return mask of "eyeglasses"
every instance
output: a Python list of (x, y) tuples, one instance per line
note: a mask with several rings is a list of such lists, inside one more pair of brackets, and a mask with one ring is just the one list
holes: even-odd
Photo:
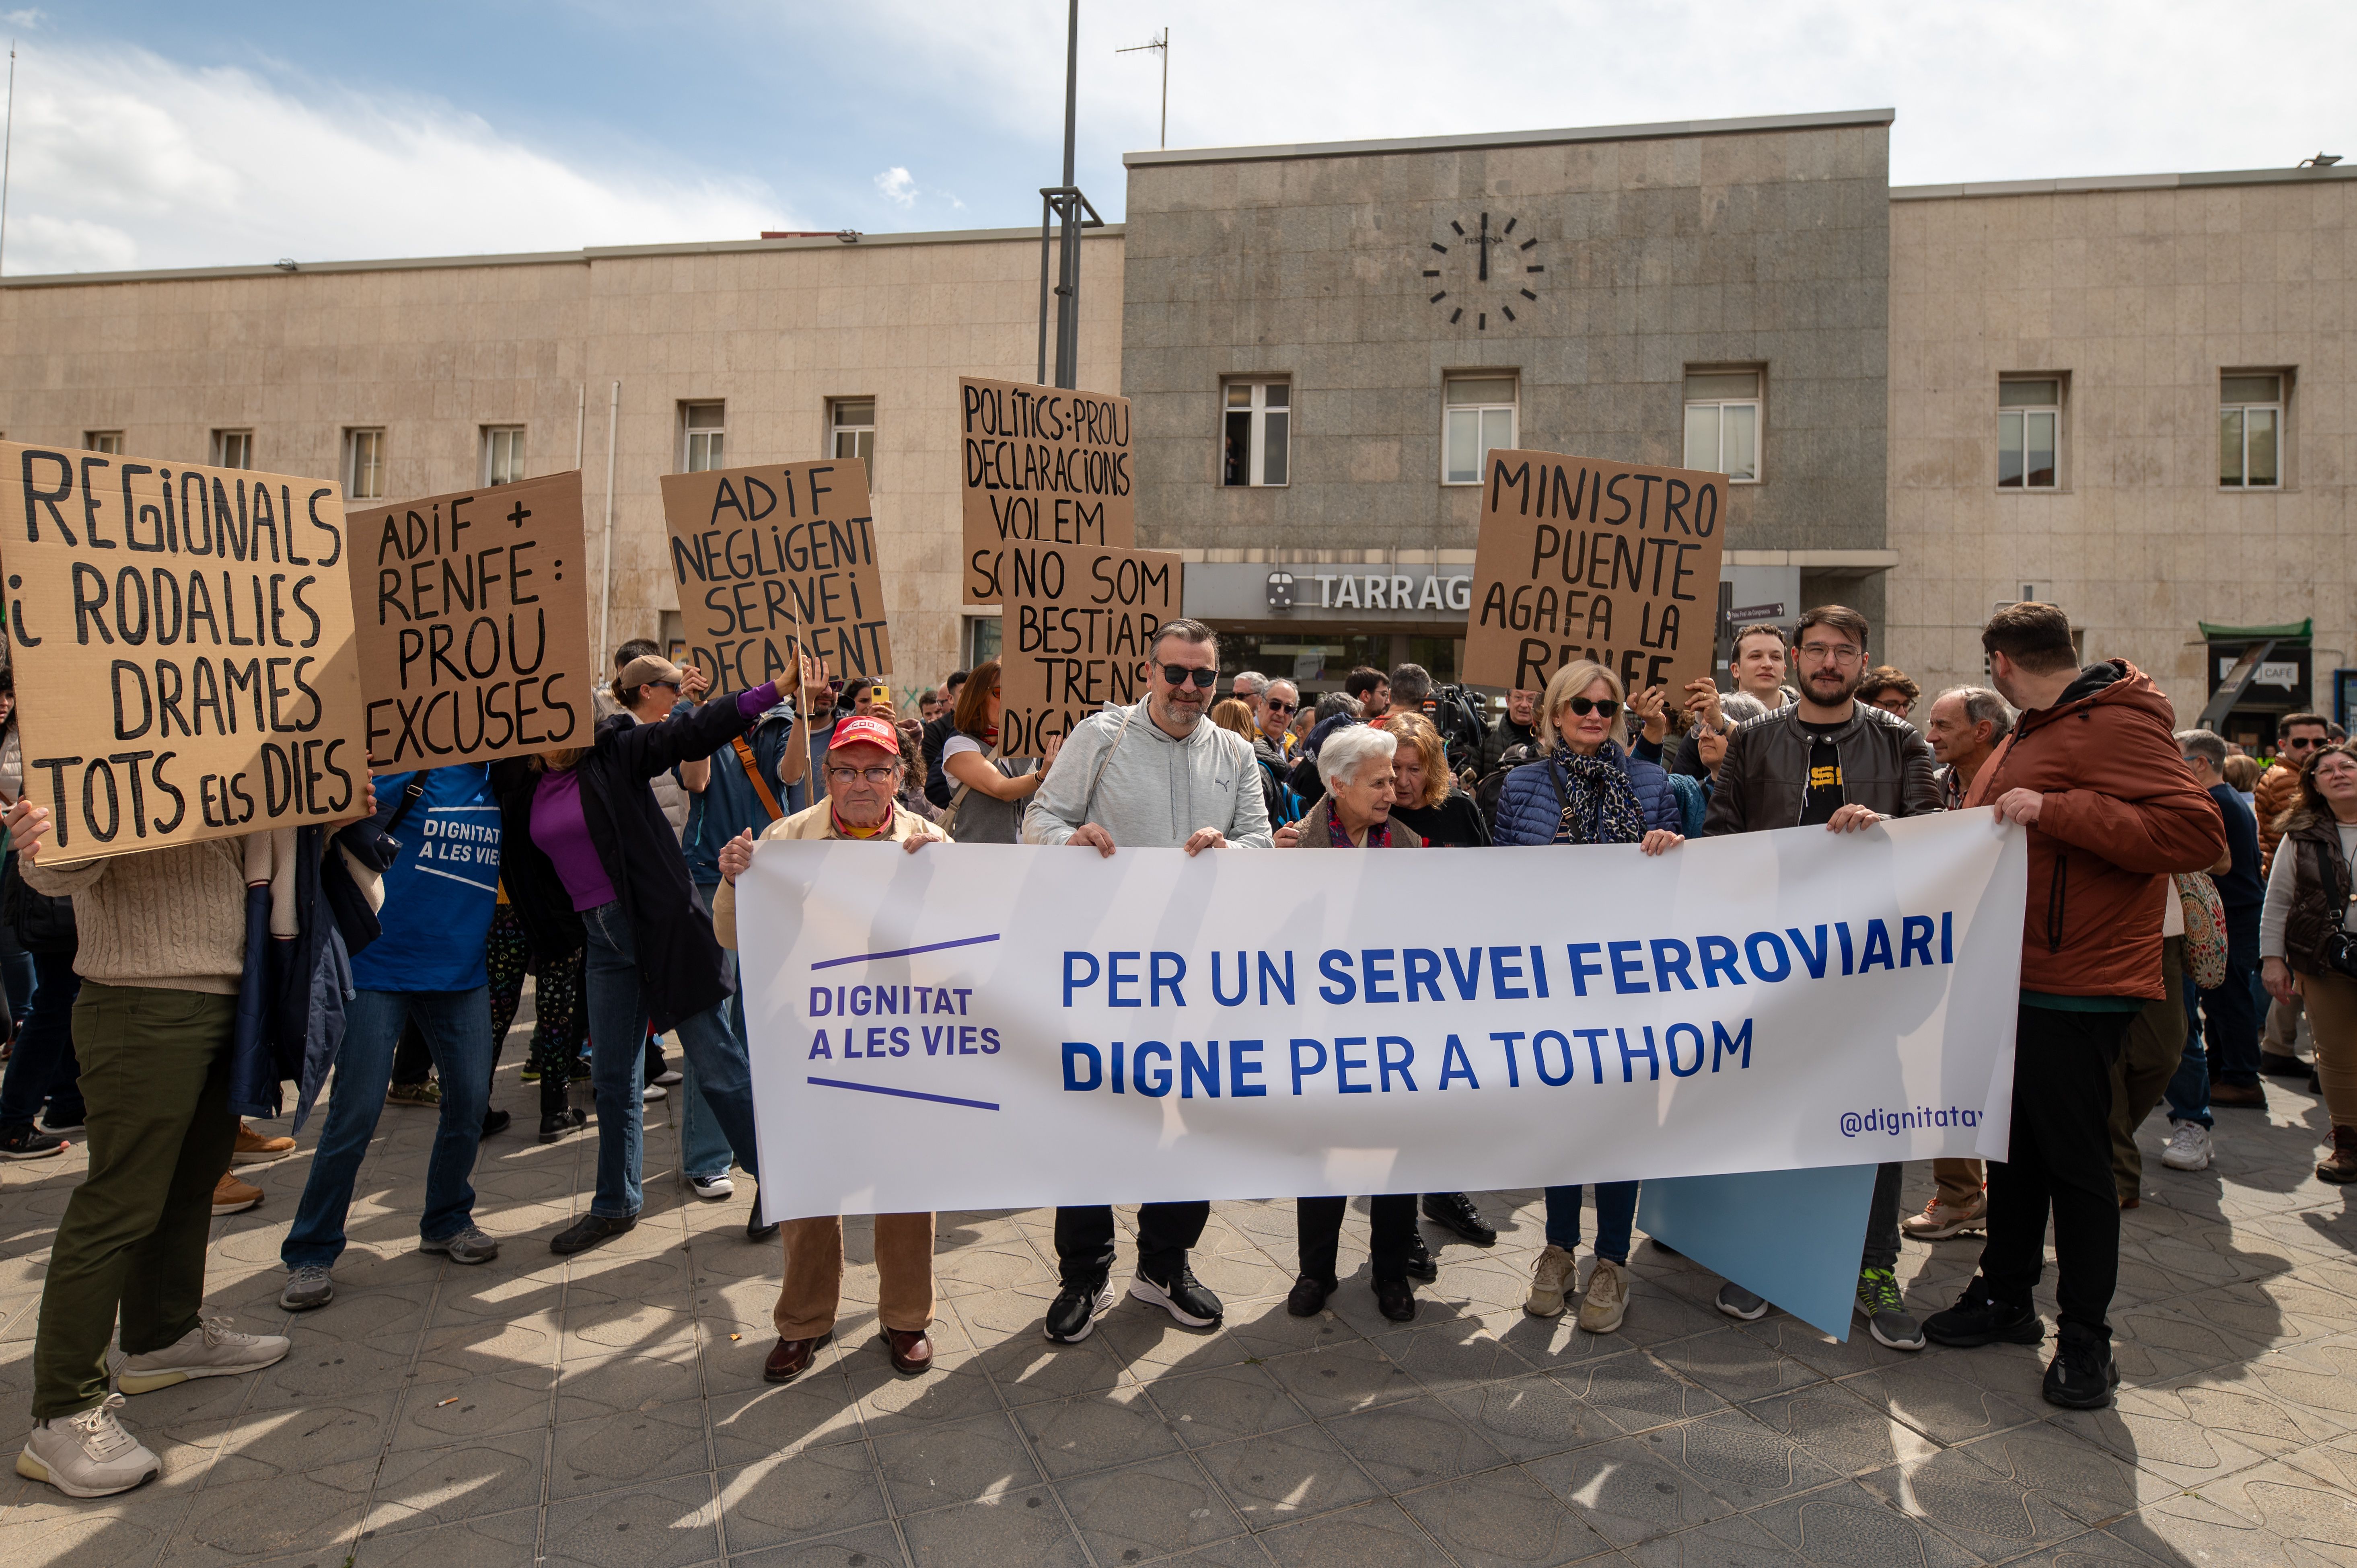
[(1264, 705), (1270, 712), (1280, 714), (1290, 713), (1297, 710), (1298, 704), (1270, 697), (1264, 699)]
[(1183, 686), (1190, 683), (1198, 689), (1209, 689), (1214, 685), (1218, 678), (1217, 669), (1190, 669), (1182, 666), (1165, 664), (1160, 667), (1163, 678), (1167, 683), (1175, 686)]
[(1814, 661), (1846, 663), (1857, 662), (1861, 657), (1863, 650), (1848, 643), (1835, 645), (1810, 643), (1799, 647), (1797, 652)]
[(2283, 739), (2279, 743), (2280, 749), (2286, 750), (2312, 748), (2326, 744), (2321, 738), (2296, 736)]
[(1594, 701), (1580, 695), (1567, 700), (1566, 704), (1576, 715), (1584, 716), (1594, 711), (1609, 720), (1619, 713), (1621, 704), (1612, 700)]
[(824, 770), (831, 784), (848, 785), (857, 779), (863, 779), (871, 785), (880, 786), (892, 783), (899, 770), (897, 767), (888, 766), (860, 769), (830, 766)]

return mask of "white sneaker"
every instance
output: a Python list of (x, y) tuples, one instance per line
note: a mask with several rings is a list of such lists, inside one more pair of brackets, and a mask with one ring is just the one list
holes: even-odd
[(720, 1201), (731, 1197), (734, 1191), (733, 1181), (729, 1175), (724, 1173), (711, 1177), (689, 1176), (688, 1183), (692, 1191), (697, 1197), (710, 1201)]
[(2196, 1122), (2172, 1121), (2172, 1133), (2162, 1155), (2162, 1162), (2170, 1168), (2188, 1172), (2206, 1169), (2211, 1164), (2215, 1150), (2212, 1131)]
[(110, 1393), (102, 1403), (78, 1414), (35, 1423), (16, 1464), (16, 1473), (28, 1479), (47, 1482), (70, 1497), (92, 1498), (119, 1493), (138, 1487), (160, 1474), (160, 1460), (122, 1426), (114, 1412), (126, 1402), (120, 1394)]
[(642, 1103), (651, 1103), (666, 1100), (668, 1090), (659, 1083), (645, 1085), (642, 1093)]
[(199, 1327), (161, 1350), (126, 1357), (116, 1369), (116, 1388), (124, 1394), (142, 1394), (200, 1377), (238, 1375), (264, 1369), (285, 1358), (292, 1345), (285, 1337), (248, 1335), (231, 1329), (228, 1317), (203, 1316)]
[(650, 1080), (656, 1085), (664, 1086), (675, 1085), (683, 1081), (683, 1075), (680, 1069), (668, 1069)]

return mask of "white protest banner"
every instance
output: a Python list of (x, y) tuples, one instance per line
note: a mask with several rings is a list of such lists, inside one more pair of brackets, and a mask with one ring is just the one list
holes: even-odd
[(1416, 855), (1125, 849), (1112, 856), (1034, 846), (764, 843), (739, 885), (740, 933), (766, 1212), (771, 1217), (1316, 1194), (1510, 1189), (1546, 1185), (2005, 1154), (2027, 864), (2023, 833), (1976, 812), (1889, 822), (1855, 835), (1805, 828), (1693, 842), (1652, 860), (1632, 847), (1543, 847)]

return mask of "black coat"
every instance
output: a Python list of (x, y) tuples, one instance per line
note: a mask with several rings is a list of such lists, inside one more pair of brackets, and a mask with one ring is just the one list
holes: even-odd
[[(642, 725), (623, 713), (600, 723), (591, 754), (579, 762), (581, 801), (591, 838), (628, 920), (645, 1004), (658, 1033), (718, 1004), (729, 995), (723, 951), (696, 900), (680, 846), (649, 782), (679, 764), (705, 759), (752, 727), (759, 714), (745, 717), (733, 699), (678, 710), (662, 722)], [(551, 860), (531, 837), (532, 806), (541, 775), (524, 758), (494, 764), (493, 785), (503, 812), (501, 874), (537, 959), (559, 961), (584, 946), (583, 925)]]

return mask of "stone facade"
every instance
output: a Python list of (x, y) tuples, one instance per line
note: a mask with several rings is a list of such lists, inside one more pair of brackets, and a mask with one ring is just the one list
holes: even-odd
[[(2032, 586), (2085, 628), (2088, 658), (2124, 656), (2161, 682), (2190, 725), (2209, 695), (2197, 622), (2260, 626), (2315, 617), (2316, 702), (2325, 704), (2327, 671), (2357, 662), (2357, 181), (2338, 168), (1899, 190), (1891, 206), (1890, 539), (1904, 564), (1891, 575), (1888, 655), (1932, 690), (1985, 677), (1977, 630), (1994, 606)], [(2221, 375), (2238, 369), (2287, 372), (2286, 481), (2279, 489), (2228, 489), (2219, 486)], [(1996, 402), (2000, 376), (2040, 371), (2065, 378), (2060, 482), (2052, 490), (1997, 489)]]
[[(0, 288), (0, 431), (12, 439), (80, 446), (88, 431), (121, 431), (126, 453), (203, 461), (215, 429), (252, 430), (254, 467), (340, 478), (348, 429), (386, 431), (385, 499), (446, 492), (480, 482), (483, 427), (522, 424), (530, 475), (584, 467), (587, 535), (594, 554), (603, 539), (609, 402), (620, 383), (614, 456), (611, 640), (658, 636), (677, 596), (665, 549), (658, 477), (683, 467), (681, 409), (688, 401), (726, 403), (726, 464), (798, 460), (825, 453), (830, 399), (873, 397), (876, 403), (875, 508), (900, 685), (933, 682), (959, 658), (957, 376), (1031, 377), (1036, 368), (1039, 271), (1037, 231), (996, 231), (608, 249), (551, 255), (255, 268), (41, 280)], [(1083, 250), (1082, 385), (1117, 391), (1122, 242), (1116, 228), (1092, 233)]]
[[(1889, 118), (1880, 113), (1418, 141), (1130, 155), (1123, 381), (1137, 410), (1140, 485), (1156, 498), (1140, 539), (1225, 558), (1421, 560), (1474, 544), (1480, 487), (1442, 484), (1443, 379), (1452, 372), (1502, 370), (1519, 378), (1519, 445), (1658, 464), (1683, 461), (1684, 377), (1689, 367), (1756, 366), (1767, 372), (1763, 482), (1731, 490), (1730, 551), (1878, 551), (1883, 545)], [(1221, 485), (1222, 382), (1247, 375), (1291, 378), (1291, 482), (1280, 489)], [(1515, 222), (1486, 285), (1476, 278), (1477, 222), (1486, 210), (1493, 231)]]

